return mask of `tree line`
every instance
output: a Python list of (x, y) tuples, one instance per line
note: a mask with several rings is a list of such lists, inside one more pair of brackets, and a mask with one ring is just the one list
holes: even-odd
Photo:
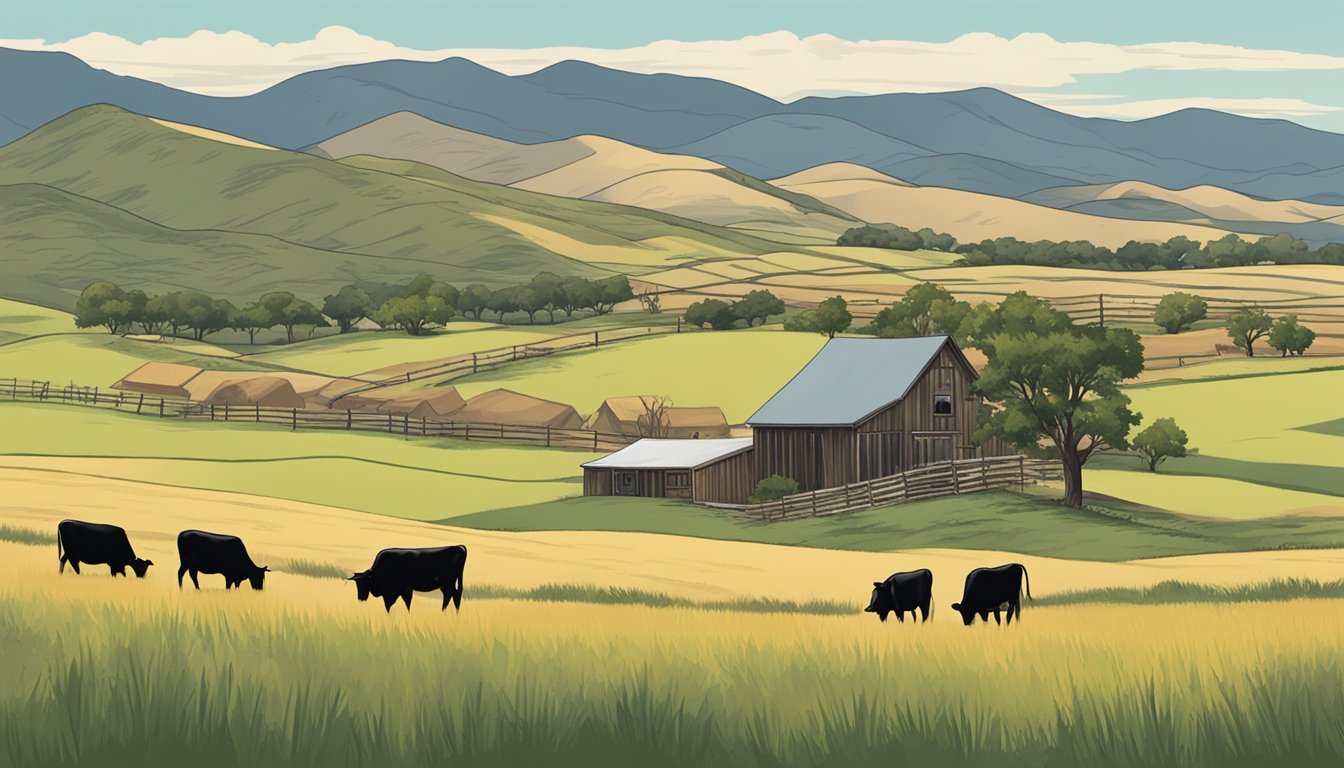
[(479, 283), (461, 289), (422, 274), (402, 286), (377, 283), (349, 284), (324, 299), (320, 307), (287, 291), (268, 292), (240, 309), (229, 301), (195, 291), (179, 291), (152, 296), (139, 289), (128, 290), (102, 280), (86, 286), (75, 306), (76, 327), (105, 327), (112, 334), (142, 333), (179, 335), (184, 331), (197, 340), (226, 329), (247, 333), (252, 344), (260, 331), (282, 327), (288, 341), (293, 343), (295, 327), (326, 327), (334, 324), (346, 334), (367, 318), (385, 329), (397, 329), (418, 337), (460, 315), (481, 321), (490, 312), (503, 324), (510, 315), (526, 314), (529, 323), (536, 323), (538, 314), (545, 312), (553, 324), (559, 311), (569, 318), (583, 309), (600, 315), (610, 313), (618, 303), (634, 297), (628, 279), (622, 275), (598, 280), (541, 273), (526, 284), (492, 289)]
[[(1283, 356), (1302, 356), (1314, 343), (1316, 332), (1300, 323), (1297, 314), (1287, 314), (1275, 318), (1259, 307), (1247, 306), (1230, 315), (1224, 322), (1224, 328), (1234, 345), (1249, 357), (1255, 357), (1255, 343), (1261, 339)], [(1162, 297), (1154, 311), (1153, 322), (1169, 334), (1178, 334), (1190, 329), (1198, 322), (1207, 318), (1208, 309), (1207, 302), (1198, 296), (1183, 292), (1175, 292)]]
[(708, 326), (715, 330), (727, 330), (737, 327), (738, 322), (744, 322), (749, 327), (766, 322), (770, 316), (783, 314), (785, 310), (784, 302), (768, 290), (752, 290), (740, 299), (730, 302), (717, 299), (708, 299), (692, 303), (683, 314), (683, 319), (688, 323), (702, 328)]
[(851, 228), (840, 235), (836, 244), (844, 246), (865, 246), (907, 251), (932, 250), (961, 254), (958, 264), (963, 266), (1024, 265), (1102, 269), (1116, 271), (1168, 270), (1244, 266), (1258, 264), (1344, 264), (1344, 243), (1328, 243), (1313, 249), (1308, 242), (1284, 233), (1249, 242), (1232, 233), (1205, 244), (1180, 235), (1161, 243), (1131, 241), (1114, 250), (1085, 240), (1028, 242), (1012, 237), (1003, 237), (962, 244), (950, 235), (934, 232), (927, 228), (915, 231), (889, 223)]

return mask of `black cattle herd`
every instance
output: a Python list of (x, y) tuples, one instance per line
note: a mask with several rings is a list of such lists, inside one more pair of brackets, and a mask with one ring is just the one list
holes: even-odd
[[(442, 611), (451, 603), (460, 610), (467, 550), (463, 545), (430, 548), (380, 550), (368, 570), (350, 575), (360, 601), (367, 601), (370, 596), (381, 598), (388, 613), (399, 599), (410, 609), (413, 592), (442, 592)], [(245, 581), (255, 590), (262, 590), (269, 567), (255, 565), (240, 537), (187, 529), (176, 537), (180, 564), (176, 579), (181, 589), (185, 575), (199, 591), (198, 574), (223, 575), (226, 589), (240, 587)], [(68, 563), (78, 575), (82, 564), (108, 566), (112, 576), (125, 576), (128, 566), (142, 579), (154, 561), (137, 557), (123, 527), (64, 519), (58, 526), (57, 539), (60, 574)], [(1021, 595), (1031, 598), (1026, 568), (1018, 563), (991, 568), (977, 568), (967, 575), (961, 600), (951, 606), (969, 626), (977, 615), (985, 622), (992, 613), (997, 624), (1005, 611), (1008, 625), (1021, 614)], [(933, 614), (932, 595), (933, 573), (926, 569), (893, 574), (884, 581), (874, 582), (870, 602), (864, 612), (875, 613), (883, 623), (892, 612), (903, 623), (906, 611), (926, 622)]]

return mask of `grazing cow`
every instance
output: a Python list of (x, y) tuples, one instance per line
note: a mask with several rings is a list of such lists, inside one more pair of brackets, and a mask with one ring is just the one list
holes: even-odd
[(889, 613), (894, 612), (898, 620), (903, 623), (905, 611), (911, 612), (913, 620), (916, 609), (921, 613), (921, 621), (927, 621), (932, 613), (931, 593), (933, 580), (932, 572), (924, 568), (916, 571), (895, 573), (882, 582), (875, 582), (869, 605), (864, 612), (876, 613), (881, 622), (886, 622)]
[(1031, 598), (1028, 575), (1025, 567), (1019, 564), (1010, 564), (992, 568), (979, 568), (972, 571), (967, 576), (961, 601), (951, 606), (961, 614), (965, 625), (971, 625), (977, 613), (982, 621), (987, 621), (989, 612), (993, 613), (996, 623), (1001, 623), (1001, 611), (1006, 605), (1007, 613), (1007, 624), (1011, 624), (1015, 614), (1020, 618), (1021, 598), (1024, 587), (1027, 597)]
[(143, 578), (153, 561), (136, 557), (124, 528), (112, 525), (91, 523), (73, 520), (64, 520), (58, 524), (58, 538), (59, 572), (63, 574), (68, 561), (76, 574), (80, 574), (80, 564), (108, 564), (112, 576), (126, 576), (125, 567), (130, 566), (138, 578)]
[(224, 575), (227, 590), (248, 581), (254, 590), (263, 590), (265, 575), (270, 571), (269, 567), (258, 567), (252, 560), (240, 538), (233, 536), (210, 533), (197, 530), (188, 530), (180, 533), (176, 540), (181, 564), (177, 576), (180, 589), (184, 574), (189, 573), (194, 586), (199, 590), (198, 573)]
[(412, 549), (384, 549), (377, 554), (370, 569), (352, 575), (348, 580), (355, 582), (358, 599), (365, 602), (370, 595), (382, 598), (388, 613), (398, 599), (402, 599), (409, 611), (413, 592), (441, 591), (443, 596), (442, 610), (446, 610), (450, 601), (454, 604), (455, 610), (459, 610), (463, 591), (463, 576), (467, 553), (466, 546), (457, 545), (434, 548)]

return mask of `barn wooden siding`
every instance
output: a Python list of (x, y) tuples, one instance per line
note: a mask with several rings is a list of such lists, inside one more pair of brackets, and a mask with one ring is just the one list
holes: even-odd
[(737, 504), (746, 504), (748, 495), (755, 487), (757, 481), (753, 451), (749, 450), (710, 464), (694, 471), (692, 485), (694, 502)]
[[(949, 345), (942, 349), (904, 398), (851, 427), (754, 427), (756, 476), (761, 477), (778, 474), (795, 479), (804, 491), (824, 489), (887, 476), (933, 462), (1011, 454), (1011, 449), (997, 441), (981, 450), (971, 442), (980, 400), (970, 389), (975, 375), (968, 362)], [(951, 415), (935, 414), (935, 396), (949, 396), (952, 409)]]
[(612, 478), (611, 469), (600, 469), (584, 468), (584, 496), (608, 496), (613, 494)]

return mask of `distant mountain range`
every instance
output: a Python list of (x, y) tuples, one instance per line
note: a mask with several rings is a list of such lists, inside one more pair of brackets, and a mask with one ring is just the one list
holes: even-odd
[[(604, 137), (652, 151), (702, 158), (756, 178), (773, 179), (831, 163), (850, 163), (916, 184), (1027, 199), (1054, 188), (1140, 182), (1171, 190), (1210, 185), (1267, 200), (1298, 200), (1321, 205), (1344, 205), (1344, 136), (1309, 129), (1287, 121), (1252, 119), (1206, 110), (1188, 110), (1135, 122), (1069, 116), (988, 88), (938, 94), (905, 94), (805, 99), (785, 104), (726, 82), (672, 75), (635, 75), (580, 62), (564, 62), (525, 76), (507, 76), (460, 58), (431, 63), (391, 61), (342, 67), (299, 75), (252, 96), (224, 98), (202, 96), (98, 70), (67, 54), (0, 49), (0, 144), (11, 142), (66, 113), (88, 104), (109, 103), (145, 115), (209, 128), (287, 150), (307, 148), (396, 113), (409, 112), (440, 124), (515, 143), (534, 144), (591, 136)], [(1110, 204), (1093, 210), (1112, 216), (1135, 211)]]

